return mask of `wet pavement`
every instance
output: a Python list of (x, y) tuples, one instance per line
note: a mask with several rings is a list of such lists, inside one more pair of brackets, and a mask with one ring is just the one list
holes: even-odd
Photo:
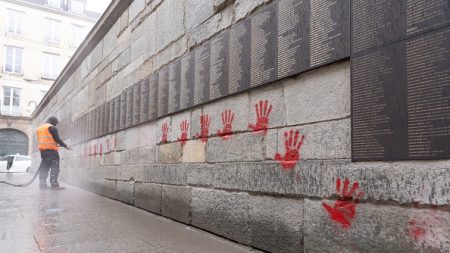
[[(63, 184), (67, 189), (62, 191), (39, 190), (35, 183), (26, 188), (19, 188), (0, 184), (0, 253), (60, 253), (119, 252), (154, 253), (222, 252), (227, 253), (258, 252), (205, 232), (119, 202), (73, 187)], [(0, 181), (9, 178), (12, 182), (26, 182), (31, 175), (7, 175), (0, 172)]]

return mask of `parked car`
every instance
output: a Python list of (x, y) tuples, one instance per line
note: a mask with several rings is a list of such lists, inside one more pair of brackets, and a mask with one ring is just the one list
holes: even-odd
[(9, 155), (1, 157), (0, 158), (0, 172), (5, 172), (24, 173), (29, 173), (31, 170), (31, 162), (32, 158), (30, 156), (26, 156), (17, 154), (18, 155)]

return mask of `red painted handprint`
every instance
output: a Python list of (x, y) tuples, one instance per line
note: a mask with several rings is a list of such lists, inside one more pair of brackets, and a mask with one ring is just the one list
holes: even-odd
[(201, 128), (201, 132), (196, 134), (195, 137), (196, 138), (201, 138), (202, 142), (204, 142), (206, 143), (208, 139), (207, 139), (209, 134), (210, 116), (206, 114), (207, 115), (203, 115), (203, 113), (200, 118)]
[(177, 140), (181, 142), (181, 146), (184, 146), (186, 144), (187, 138), (187, 134), (189, 127), (189, 122), (188, 124), (187, 120), (184, 120), (180, 123), (180, 127), (182, 132), (180, 138)]
[(255, 106), (256, 111), (257, 121), (255, 125), (251, 124), (249, 124), (249, 128), (254, 132), (266, 134), (268, 128), (269, 120), (269, 116), (271, 112), (273, 106), (268, 104), (268, 100), (264, 101), (263, 103), (262, 99), (259, 103), (259, 107), (257, 103)]
[(276, 153), (275, 158), (275, 159), (279, 161), (283, 168), (283, 169), (287, 170), (292, 169), (295, 167), (296, 163), (300, 158), (300, 156), (299, 151), (303, 143), (305, 137), (306, 136), (302, 135), (299, 141), (299, 136), (300, 134), (298, 130), (296, 130), (294, 135), (294, 130), (290, 130), (290, 132), (286, 132), (284, 133), (285, 141), (285, 146), (286, 152), (284, 156), (284, 158), (280, 153)]
[(162, 126), (162, 139), (161, 141), (163, 144), (168, 142), (168, 135), (169, 127), (167, 122), (164, 122)]
[(100, 144), (99, 149), (99, 153), (100, 159), (102, 156), (103, 149), (103, 145), (101, 142)]
[(231, 110), (227, 110), (223, 112), (222, 113), (222, 118), (223, 126), (223, 130), (218, 130), (217, 132), (218, 136), (221, 136), (223, 140), (226, 140), (231, 138), (232, 130), (232, 123), (234, 119), (234, 114)]
[(341, 179), (337, 179), (336, 184), (336, 192), (341, 196), (335, 203), (333, 207), (323, 202), (322, 205), (326, 209), (332, 220), (336, 222), (341, 224), (345, 228), (349, 228), (356, 214), (356, 204), (358, 204), (360, 198), (365, 194), (358, 191), (359, 186), (359, 182), (354, 182), (350, 190), (349, 187), (350, 182), (348, 178), (346, 178), (343, 185), (342, 193), (340, 193), (341, 185)]

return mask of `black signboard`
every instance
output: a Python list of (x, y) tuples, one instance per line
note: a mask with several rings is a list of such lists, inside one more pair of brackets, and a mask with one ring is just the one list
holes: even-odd
[(138, 125), (140, 122), (141, 124), (141, 107), (140, 109), (141, 103), (141, 83), (143, 82), (139, 82), (133, 86), (133, 104), (134, 102), (133, 109), (133, 125)]
[(169, 65), (169, 80), (168, 82), (169, 86), (168, 107), (168, 113), (172, 113), (178, 111), (180, 107), (180, 98), (181, 76), (181, 62), (182, 61), (178, 60), (173, 63)]
[(254, 87), (274, 81), (277, 77), (277, 53), (278, 49), (277, 40), (278, 40), (277, 33), (277, 5), (272, 4), (256, 14), (251, 19), (251, 58), (250, 81), (250, 86)]
[(278, 73), (277, 75), (279, 79), (307, 70), (310, 66), (310, 9), (309, 0), (280, 0), (278, 3), (278, 63)]
[(228, 93), (233, 94), (248, 89), (250, 86), (250, 20), (248, 19), (241, 22), (230, 30), (229, 41), (229, 77)]
[(158, 101), (157, 113), (158, 117), (165, 116), (168, 112), (168, 103), (169, 83), (168, 85), (169, 79), (169, 74), (168, 67), (166, 66), (162, 68), (161, 68), (159, 72), (158, 79), (158, 97), (157, 95)]
[(109, 103), (109, 120), (108, 133), (111, 133), (115, 132), (115, 99), (111, 99)]
[(141, 92), (140, 96), (141, 96), (140, 112), (140, 116), (141, 122), (146, 122), (150, 119), (149, 116), (149, 79), (147, 78), (141, 82)]
[(348, 57), (350, 53), (350, 21), (351, 17), (350, 12), (350, 0), (311, 0), (310, 9), (310, 67), (317, 67), (341, 59)]
[(114, 114), (114, 131), (117, 131), (121, 129), (121, 115), (122, 117), (121, 110), (121, 101), (122, 103), (121, 95), (118, 95), (118, 96), (114, 98), (114, 107), (115, 105)]
[(217, 36), (211, 41), (210, 50), (210, 76), (209, 99), (212, 100), (219, 98), (224, 97), (228, 95), (228, 72), (229, 64), (228, 59), (229, 39), (229, 31), (227, 31)]
[[(441, 10), (448, 9), (449, 1), (374, 1), (354, 0), (353, 6), (352, 76), (352, 156), (354, 161), (393, 160), (428, 159), (446, 159), (450, 157), (450, 26), (442, 27), (448, 19), (448, 12), (444, 14)], [(373, 41), (365, 38), (374, 38)]]
[(209, 73), (210, 65), (210, 42), (206, 42), (194, 51), (194, 105), (198, 105), (207, 102), (209, 99), (209, 83), (210, 71)]
[(119, 129), (121, 130), (125, 128), (126, 128), (127, 116), (127, 90), (125, 90), (121, 93), (120, 98), (120, 127)]
[(133, 86), (126, 89), (126, 126), (127, 128), (133, 126), (134, 118), (133, 105), (134, 107), (134, 93)]
[(194, 57), (192, 53), (187, 53), (181, 60), (181, 64), (180, 87), (180, 110), (188, 108), (193, 106), (194, 98)]
[(104, 104), (104, 122), (103, 131), (102, 135), (108, 134), (109, 133), (109, 129), (110, 113), (110, 107), (109, 103), (110, 103), (109, 101)]
[(158, 94), (159, 84), (158, 79), (159, 77), (158, 73), (154, 73), (148, 78), (149, 82), (149, 119), (151, 120), (157, 118), (158, 114)]

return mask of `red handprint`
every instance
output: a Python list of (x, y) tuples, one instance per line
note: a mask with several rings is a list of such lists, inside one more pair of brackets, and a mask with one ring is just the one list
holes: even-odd
[(234, 115), (235, 115), (231, 110), (227, 110), (223, 112), (222, 113), (222, 118), (223, 126), (223, 130), (218, 130), (217, 132), (218, 136), (221, 136), (223, 140), (226, 140), (231, 138), (232, 130), (232, 123), (234, 119)]
[(281, 165), (282, 165), (283, 169), (287, 170), (292, 169), (295, 167), (296, 163), (300, 158), (300, 156), (299, 151), (303, 143), (303, 141), (305, 137), (303, 134), (299, 142), (299, 134), (300, 134), (298, 130), (295, 131), (295, 136), (294, 134), (294, 130), (291, 129), (290, 132), (286, 132), (284, 133), (285, 141), (285, 146), (286, 152), (284, 156), (284, 158), (280, 153), (276, 153), (275, 158), (276, 160), (280, 161)]
[(255, 125), (251, 124), (249, 124), (249, 128), (253, 130), (252, 131), (260, 133), (266, 134), (268, 128), (269, 120), (269, 116), (271, 112), (273, 106), (268, 104), (268, 100), (264, 101), (263, 103), (262, 99), (259, 103), (259, 107), (257, 103), (255, 106), (257, 118), (257, 121)]
[(99, 148), (99, 153), (100, 159), (102, 157), (103, 145), (104, 144), (100, 143)]
[(164, 122), (162, 126), (162, 141), (160, 142), (165, 143), (169, 142), (168, 141), (168, 133), (169, 127), (167, 122)]
[(87, 148), (86, 144), (84, 147), (84, 159), (86, 159), (88, 154)]
[(94, 155), (93, 153), (94, 157), (97, 157), (97, 145), (95, 142), (94, 147)]
[(203, 115), (203, 113), (200, 118), (201, 128), (201, 132), (196, 134), (195, 137), (196, 138), (201, 138), (202, 142), (204, 142), (206, 143), (208, 139), (207, 139), (209, 134), (210, 116), (206, 114), (207, 115)]
[(349, 189), (350, 180), (346, 178), (343, 185), (342, 193), (340, 193), (341, 185), (341, 179), (336, 179), (336, 193), (340, 194), (340, 198), (336, 201), (333, 207), (323, 202), (322, 204), (329, 214), (331, 219), (336, 222), (340, 223), (344, 228), (349, 228), (351, 225), (351, 223), (356, 214), (356, 204), (358, 204), (360, 198), (365, 194), (361, 192), (358, 192), (359, 184), (358, 182), (354, 182), (350, 190)]
[(183, 120), (180, 124), (180, 127), (182, 132), (180, 138), (178, 138), (178, 141), (180, 141), (182, 146), (184, 146), (186, 144), (187, 138), (187, 132), (189, 128), (189, 122), (188, 124), (187, 120)]

